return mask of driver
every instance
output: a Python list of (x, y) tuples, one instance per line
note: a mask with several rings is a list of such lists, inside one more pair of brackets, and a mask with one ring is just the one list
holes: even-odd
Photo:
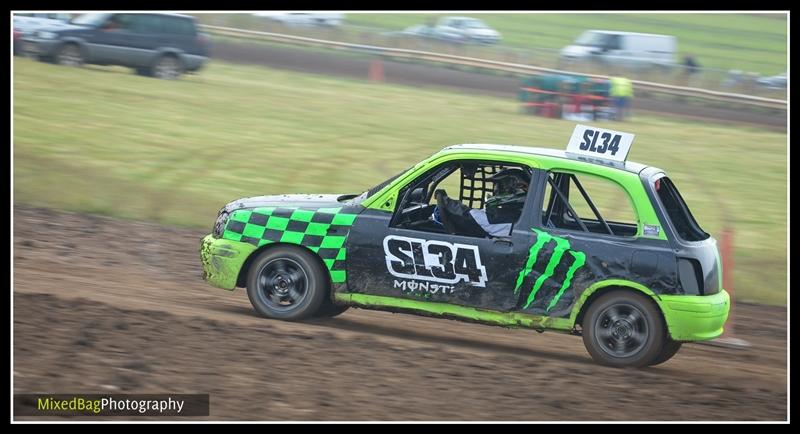
[[(526, 198), (531, 177), (529, 173), (519, 168), (506, 168), (489, 178), (493, 183), (493, 189), (492, 196), (485, 201), (485, 209), (468, 209), (469, 216), (487, 233), (492, 236), (509, 236), (512, 226), (519, 218)], [(432, 219), (441, 225), (440, 211), (437, 206), (433, 211)]]

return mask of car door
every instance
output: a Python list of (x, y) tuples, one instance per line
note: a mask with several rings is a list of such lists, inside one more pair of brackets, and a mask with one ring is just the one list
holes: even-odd
[(155, 47), (157, 34), (153, 32), (153, 27), (158, 25), (156, 21), (156, 16), (149, 14), (135, 14), (113, 14), (106, 23), (96, 30), (93, 43), (97, 45), (97, 62), (102, 63), (135, 67), (147, 66)]
[[(534, 213), (533, 200), (528, 196), (519, 218), (508, 236), (477, 237), (431, 230), (433, 223), (424, 219), (414, 221), (422, 225), (401, 224), (401, 214), (408, 212), (431, 212), (433, 192), (441, 182), (427, 178), (465, 160), (459, 160), (440, 164), (405, 184), (402, 188), (395, 211), (391, 212), (369, 209), (360, 214), (347, 239), (347, 291), (357, 293), (426, 301), (442, 302), (501, 311), (513, 310), (518, 306), (517, 281), (526, 259), (534, 234), (530, 229)], [(415, 201), (413, 191), (424, 190)], [(492, 164), (506, 164), (500, 160)]]
[[(527, 273), (521, 286), (521, 310), (527, 313), (560, 317), (567, 317), (584, 290), (595, 283), (612, 280), (632, 281), (659, 292), (671, 292), (677, 283), (673, 279), (676, 265), (667, 241), (658, 236), (659, 227), (641, 227), (641, 212), (636, 209), (630, 191), (614, 180), (597, 174), (568, 169), (554, 169), (549, 171), (538, 171), (538, 187), (542, 191), (541, 218), (533, 221), (532, 229), (536, 234), (536, 242), (531, 246)], [(637, 174), (624, 173), (636, 182), (640, 182)]]

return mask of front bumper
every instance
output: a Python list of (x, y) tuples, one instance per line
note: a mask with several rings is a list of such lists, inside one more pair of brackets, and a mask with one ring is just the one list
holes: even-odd
[(30, 37), (23, 37), (21, 40), (21, 54), (30, 57), (50, 58), (54, 56), (60, 43), (59, 39), (42, 39)]
[(713, 339), (723, 334), (723, 327), (728, 317), (730, 306), (730, 298), (727, 291), (723, 290), (711, 296), (663, 295), (659, 296), (661, 308), (665, 318), (671, 338), (677, 341), (700, 341)]
[(240, 270), (247, 259), (250, 255), (257, 247), (247, 243), (243, 243), (229, 240), (213, 238), (213, 235), (208, 235), (201, 240), (200, 254), (203, 268), (203, 279), (213, 286), (228, 290), (235, 290)]

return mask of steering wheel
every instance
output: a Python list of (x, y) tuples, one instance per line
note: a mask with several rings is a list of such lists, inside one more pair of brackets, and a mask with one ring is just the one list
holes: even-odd
[(445, 190), (441, 189), (437, 189), (434, 194), (437, 204), (439, 211), (439, 215), (442, 224), (446, 232), (450, 234), (455, 234), (456, 230), (454, 225), (448, 214), (447, 205), (447, 194)]

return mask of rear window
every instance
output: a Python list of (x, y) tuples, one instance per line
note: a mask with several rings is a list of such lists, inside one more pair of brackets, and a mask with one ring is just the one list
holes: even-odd
[(679, 237), (687, 241), (699, 241), (707, 239), (711, 236), (701, 229), (673, 182), (667, 177), (661, 177), (655, 181), (655, 188), (657, 195), (663, 206)]

